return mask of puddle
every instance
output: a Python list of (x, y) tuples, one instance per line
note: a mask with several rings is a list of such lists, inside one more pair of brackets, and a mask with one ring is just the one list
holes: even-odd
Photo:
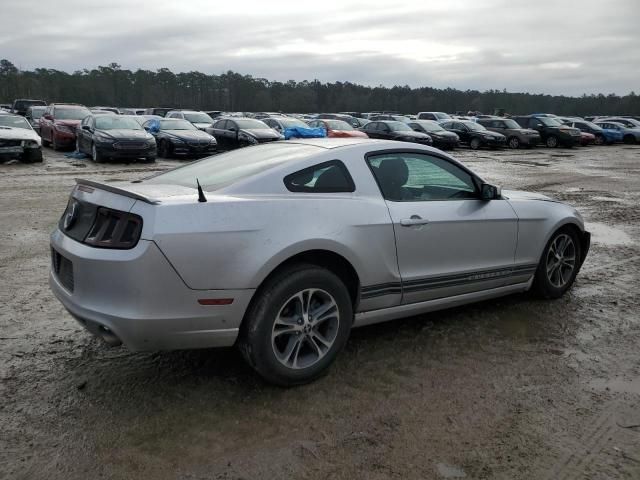
[(586, 228), (592, 233), (592, 242), (608, 245), (625, 245), (634, 243), (630, 236), (622, 230), (614, 228), (604, 224), (598, 223), (587, 223)]
[(437, 471), (440, 476), (444, 478), (466, 478), (466, 474), (461, 468), (442, 463), (438, 463), (436, 466)]
[(618, 393), (629, 393), (637, 395), (640, 395), (640, 377), (633, 380), (628, 381), (617, 378), (608, 380), (606, 379), (595, 379), (589, 382), (589, 386), (598, 390), (607, 390)]

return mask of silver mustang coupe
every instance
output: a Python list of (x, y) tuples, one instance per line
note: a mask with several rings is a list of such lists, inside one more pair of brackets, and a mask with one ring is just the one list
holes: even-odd
[(268, 381), (284, 386), (309, 382), (325, 372), (346, 342), (351, 328), (533, 289), (546, 298), (558, 298), (571, 287), (590, 247), (590, 236), (579, 213), (572, 207), (539, 194), (502, 190), (489, 184), (441, 150), (412, 143), (351, 138), (289, 141), (245, 148), (198, 161), (140, 181), (112, 185), (78, 180), (51, 240), (52, 267), (49, 282), (57, 298), (86, 329), (113, 345), (123, 344), (133, 350), (199, 348), (238, 345), (249, 363)]

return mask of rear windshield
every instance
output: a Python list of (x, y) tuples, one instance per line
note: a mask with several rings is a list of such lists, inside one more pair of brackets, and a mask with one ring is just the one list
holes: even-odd
[(204, 190), (209, 191), (214, 191), (287, 162), (295, 161), (319, 152), (320, 148), (310, 145), (304, 145), (292, 143), (274, 144), (240, 149), (207, 158), (144, 180), (144, 183), (161, 184), (174, 184), (195, 188), (197, 179)]

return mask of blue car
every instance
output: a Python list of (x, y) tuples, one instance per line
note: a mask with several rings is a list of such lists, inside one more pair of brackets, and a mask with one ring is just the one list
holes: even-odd
[(640, 129), (629, 128), (620, 123), (611, 121), (599, 121), (594, 123), (604, 129), (602, 131), (608, 131), (615, 136), (617, 142), (623, 142), (629, 144), (633, 144), (640, 141)]

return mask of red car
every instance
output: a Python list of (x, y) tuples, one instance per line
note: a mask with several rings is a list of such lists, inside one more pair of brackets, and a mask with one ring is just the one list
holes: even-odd
[(75, 147), (76, 143), (76, 131), (82, 119), (92, 114), (85, 106), (77, 104), (71, 104), (55, 103), (49, 105), (40, 119), (40, 135), (44, 146), (50, 146), (55, 150), (62, 147)]
[(581, 131), (581, 145), (584, 146), (590, 145), (595, 143), (595, 139), (596, 139), (595, 135), (584, 131)]
[(339, 138), (354, 137), (368, 138), (368, 134), (357, 130), (347, 122), (341, 120), (331, 119), (320, 119), (309, 122), (309, 126), (313, 128), (323, 128), (327, 133), (327, 137)]

